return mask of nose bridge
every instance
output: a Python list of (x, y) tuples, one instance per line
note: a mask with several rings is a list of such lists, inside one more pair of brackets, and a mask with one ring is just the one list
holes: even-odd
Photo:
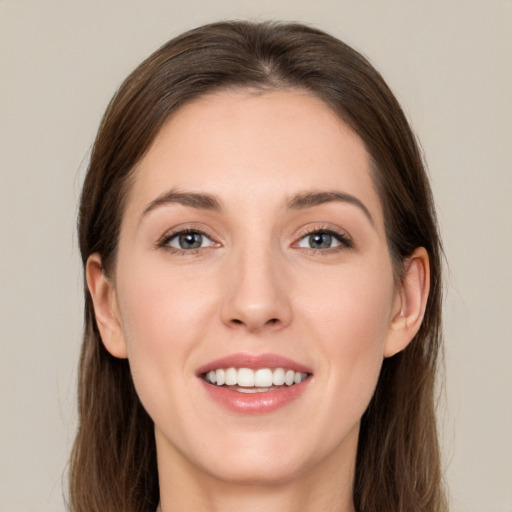
[(279, 251), (273, 248), (270, 240), (256, 242), (248, 238), (233, 249), (229, 263), (229, 268), (226, 278), (227, 289), (224, 298), (222, 314), (224, 323), (232, 327), (237, 326), (243, 326), (250, 331), (257, 331), (265, 329), (278, 329), (287, 325), (291, 318), (291, 311), (289, 299), (286, 293), (286, 274), (283, 269)]

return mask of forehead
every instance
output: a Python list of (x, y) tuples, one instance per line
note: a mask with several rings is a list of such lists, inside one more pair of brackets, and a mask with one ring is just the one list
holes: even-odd
[(304, 191), (339, 190), (354, 195), (363, 201), (377, 220), (382, 216), (380, 204), (370, 173), (370, 159), (363, 142), (323, 101), (305, 91), (283, 90), (260, 93), (227, 90), (203, 96), (179, 108), (164, 125), (135, 171), (134, 179), (127, 207), (131, 209), (143, 210), (147, 204), (168, 189), (181, 189), (212, 194), (240, 206), (243, 200), (261, 204), (283, 203), (287, 198)]

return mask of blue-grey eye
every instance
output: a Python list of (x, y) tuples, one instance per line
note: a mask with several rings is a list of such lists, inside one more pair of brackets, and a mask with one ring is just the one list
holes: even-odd
[(194, 232), (186, 232), (178, 233), (168, 240), (167, 245), (174, 248), (184, 250), (192, 250), (210, 246), (213, 243), (211, 239), (202, 233), (198, 232)]
[(317, 249), (328, 249), (342, 245), (338, 237), (328, 232), (323, 231), (319, 231), (310, 234), (304, 237), (299, 241), (298, 246), (304, 248)]

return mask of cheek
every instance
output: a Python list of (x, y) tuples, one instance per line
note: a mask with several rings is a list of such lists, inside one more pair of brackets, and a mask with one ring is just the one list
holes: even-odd
[(351, 348), (357, 351), (361, 349), (381, 346), (386, 338), (389, 324), (394, 293), (392, 275), (390, 270), (384, 264), (369, 271), (368, 266), (352, 267), (346, 272), (342, 271), (336, 276), (330, 276), (324, 279), (316, 279), (315, 286), (306, 286), (299, 294), (304, 297), (301, 314), (310, 319), (309, 323), (316, 325), (323, 333), (320, 338), (332, 344), (332, 350), (341, 350)]
[(198, 331), (202, 317), (209, 305), (211, 294), (207, 292), (206, 282), (188, 278), (183, 272), (178, 276), (167, 268), (155, 264), (148, 268), (144, 265), (134, 265), (123, 275), (120, 269), (119, 283), (123, 285), (118, 289), (123, 326), (129, 351), (133, 353), (140, 349), (166, 352), (175, 347), (179, 352), (179, 348), (190, 344), (190, 339), (194, 334), (201, 335)]
[(207, 335), (207, 330), (211, 324), (203, 319), (210, 314), (212, 295), (202, 286), (185, 278), (177, 279), (175, 274), (157, 265), (133, 265), (125, 271), (119, 264), (118, 279), (118, 297), (123, 329), (132, 375), (139, 397), (150, 414), (157, 406), (156, 401), (170, 402), (171, 389), (182, 388), (182, 381), (191, 375), (194, 369), (187, 365), (190, 355)]
[(340, 412), (340, 418), (350, 418), (357, 421), (366, 408), (373, 394), (381, 368), (390, 319), (393, 296), (393, 284), (391, 272), (381, 266), (370, 273), (367, 267), (360, 270), (352, 268), (350, 273), (324, 283), (322, 294), (316, 286), (308, 302), (303, 304), (303, 316), (310, 320), (304, 324), (315, 328), (314, 338), (317, 344), (317, 352), (322, 359), (322, 366), (326, 368), (324, 386), (333, 392), (326, 394), (326, 407)]

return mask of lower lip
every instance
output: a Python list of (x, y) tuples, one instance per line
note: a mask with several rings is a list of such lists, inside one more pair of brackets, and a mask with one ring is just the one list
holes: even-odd
[(311, 377), (309, 377), (301, 383), (283, 387), (272, 391), (249, 393), (238, 392), (224, 387), (210, 384), (204, 380), (200, 379), (206, 391), (212, 399), (228, 410), (239, 413), (246, 414), (262, 414), (269, 413), (285, 406), (301, 396), (309, 384)]

